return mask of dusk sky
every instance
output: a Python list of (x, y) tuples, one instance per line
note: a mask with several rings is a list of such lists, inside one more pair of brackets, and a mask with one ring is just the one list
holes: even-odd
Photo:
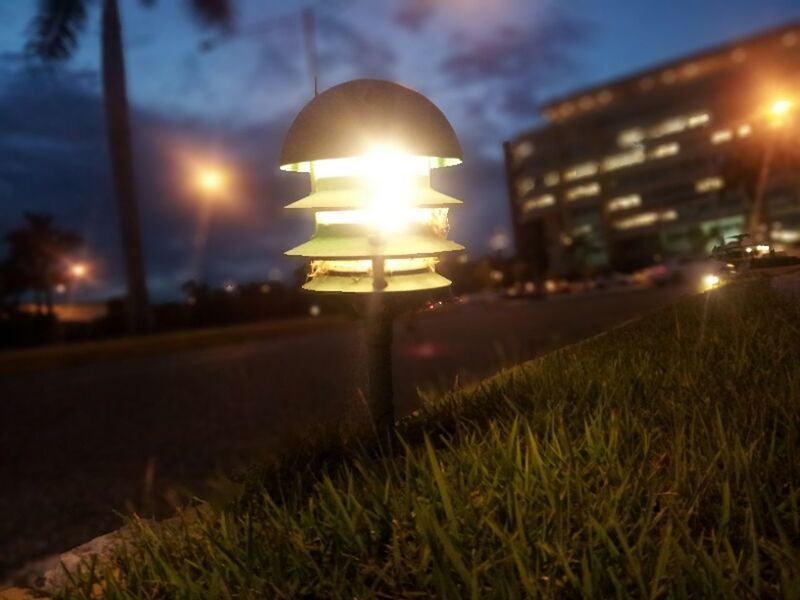
[[(261, 280), (280, 271), (287, 275), (300, 264), (281, 257), (282, 252), (311, 235), (311, 221), (287, 217), (280, 208), (305, 192), (303, 178), (277, 172), (277, 153), (291, 119), (313, 94), (303, 44), (300, 9), (316, 7), (321, 89), (358, 77), (380, 77), (404, 83), (430, 97), (449, 117), (465, 148), (465, 164), (435, 176), (434, 185), (465, 200), (463, 208), (452, 211), (452, 238), (465, 244), (471, 257), (484, 254), (493, 228), (508, 228), (509, 221), (501, 155), (502, 140), (540, 123), (536, 105), (548, 98), (800, 17), (799, 0), (571, 0), (316, 0), (237, 0), (233, 31), (221, 33), (204, 27), (188, 13), (186, 1), (160, 0), (154, 3), (121, 0), (143, 231), (151, 293), (157, 300), (176, 296), (181, 282), (196, 274), (213, 282)], [(99, 2), (94, 2), (74, 58), (46, 69), (23, 53), (36, 1), (0, 0), (0, 232), (20, 223), (23, 210), (47, 212), (85, 237), (87, 256), (98, 266), (90, 296), (122, 292), (115, 210), (108, 169), (99, 80)], [(191, 165), (202, 161), (223, 163), (232, 171), (236, 192), (213, 209), (202, 254), (197, 254), (198, 201), (186, 183)]]

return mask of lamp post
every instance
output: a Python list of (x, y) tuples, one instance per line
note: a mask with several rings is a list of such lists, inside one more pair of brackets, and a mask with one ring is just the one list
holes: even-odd
[(193, 240), (193, 248), (192, 263), (190, 267), (191, 276), (199, 281), (203, 275), (203, 267), (206, 243), (208, 239), (211, 220), (211, 212), (216, 204), (224, 200), (227, 196), (230, 183), (228, 171), (224, 170), (220, 167), (212, 165), (204, 165), (195, 169), (190, 176), (191, 187), (199, 196), (199, 202), (197, 222)]
[(794, 102), (786, 98), (778, 98), (771, 103), (767, 111), (767, 120), (774, 131), (768, 135), (756, 182), (754, 204), (748, 229), (751, 236), (755, 241), (771, 243), (771, 224), (766, 197), (766, 190), (775, 154), (777, 139), (782, 133), (794, 109)]
[(423, 297), (449, 286), (451, 281), (435, 272), (439, 255), (464, 249), (448, 239), (448, 208), (462, 202), (430, 188), (430, 170), (461, 163), (462, 150), (451, 124), (435, 105), (414, 90), (388, 81), (362, 79), (340, 84), (318, 95), (301, 110), (289, 130), (282, 149), (280, 169), (310, 174), (311, 194), (287, 206), (287, 209), (313, 211), (317, 230), (311, 239), (285, 253), (310, 259), (310, 269), (304, 289), (318, 293), (341, 294), (362, 298), (368, 349), (368, 401), (376, 433), (392, 431), (395, 423), (391, 358), (393, 316)]
[(69, 272), (72, 278), (76, 280), (80, 280), (86, 277), (88, 273), (88, 266), (84, 263), (75, 263), (71, 265)]

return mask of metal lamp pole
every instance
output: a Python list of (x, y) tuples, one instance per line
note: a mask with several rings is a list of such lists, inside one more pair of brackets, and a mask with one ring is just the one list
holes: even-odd
[(387, 305), (384, 291), (387, 285), (384, 270), (384, 259), (376, 256), (372, 259), (373, 271), (373, 290), (369, 298), (366, 317), (366, 325), (368, 361), (368, 401), (374, 429), (379, 434), (393, 431), (395, 424), (395, 409), (393, 399), (392, 356), (393, 328), (393, 315)]

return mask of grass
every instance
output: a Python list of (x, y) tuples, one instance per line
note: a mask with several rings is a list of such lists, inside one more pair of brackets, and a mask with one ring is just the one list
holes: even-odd
[(87, 565), (58, 598), (284, 598), (753, 597), (800, 597), (800, 307), (776, 296), (767, 286), (745, 285), (694, 297), (603, 335), (502, 372), (472, 390), (458, 391), (426, 407), (402, 426), (402, 448), (390, 454), (356, 443), (251, 473), (234, 502), (155, 528), (136, 521), (134, 539), (110, 561)]

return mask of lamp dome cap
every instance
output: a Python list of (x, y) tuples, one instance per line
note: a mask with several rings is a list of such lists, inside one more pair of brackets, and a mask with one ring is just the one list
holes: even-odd
[(462, 149), (453, 128), (440, 109), (423, 95), (407, 87), (390, 81), (371, 79), (359, 79), (336, 85), (321, 93), (304, 106), (290, 127), (283, 144), (280, 160), (281, 167), (286, 168), (316, 160), (346, 158), (365, 155), (377, 146), (390, 146), (407, 154), (445, 159), (442, 164), (458, 164), (463, 158)]

